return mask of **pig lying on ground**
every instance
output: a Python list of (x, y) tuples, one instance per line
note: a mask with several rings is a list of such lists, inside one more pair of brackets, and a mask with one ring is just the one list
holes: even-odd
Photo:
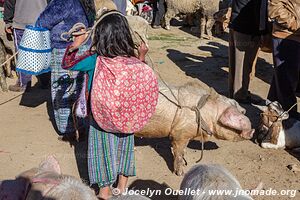
[[(179, 196), (179, 200), (201, 200), (205, 199), (214, 200), (249, 200), (253, 199), (249, 196), (247, 196), (241, 192), (238, 192), (242, 189), (239, 183), (233, 175), (223, 167), (219, 165), (196, 165), (190, 169), (184, 177), (180, 187), (180, 190), (186, 191), (190, 190), (191, 191), (197, 191), (196, 195), (189, 194), (191, 195), (183, 195)], [(215, 195), (209, 194), (215, 191), (232, 191), (232, 195)]]
[(259, 136), (262, 138), (261, 145), (264, 148), (269, 148), (274, 149), (285, 148), (292, 149), (296, 148), (300, 148), (300, 121), (293, 119), (288, 119), (289, 117), (288, 113), (284, 111), (282, 107), (279, 103), (275, 101), (276, 102), (268, 102), (266, 108), (261, 115), (261, 123), (259, 129), (261, 135)]
[[(49, 156), (44, 162), (42, 162), (38, 168), (33, 168), (20, 174), (16, 180), (22, 185), (17, 185), (14, 189), (14, 191), (20, 191), (20, 194), (14, 193), (6, 194), (6, 197), (11, 197), (7, 199), (46, 200), (98, 200), (94, 192), (80, 180), (74, 177), (66, 175), (61, 174), (60, 166), (57, 161), (53, 156)], [(1, 192), (0, 195), (0, 199), (4, 198), (2, 195), (5, 194)], [(17, 190), (16, 188), (21, 188), (21, 190)], [(25, 189), (29, 189), (26, 192)], [(0, 188), (1, 190), (1, 183)]]
[[(185, 164), (184, 155), (185, 149), (190, 140), (201, 140), (202, 132), (203, 131), (203, 140), (206, 141), (212, 136), (216, 138), (231, 141), (238, 141), (252, 138), (254, 131), (251, 127), (250, 120), (244, 115), (245, 110), (239, 106), (237, 102), (224, 96), (220, 95), (206, 85), (192, 84), (187, 84), (181, 87), (170, 87), (180, 104), (187, 107), (180, 108), (173, 103), (177, 101), (172, 95), (169, 89), (164, 85), (160, 83), (160, 91), (158, 103), (154, 114), (144, 128), (135, 134), (136, 136), (141, 137), (155, 138), (168, 137), (171, 139), (172, 143), (174, 158), (174, 172), (178, 175), (183, 175), (184, 171), (183, 169)], [(199, 108), (202, 120), (202, 130), (197, 134), (197, 118), (195, 110)]]

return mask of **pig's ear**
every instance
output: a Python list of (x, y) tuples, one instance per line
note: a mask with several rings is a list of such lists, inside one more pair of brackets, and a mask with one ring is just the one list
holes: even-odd
[(218, 121), (220, 123), (227, 127), (232, 128), (236, 130), (243, 130), (243, 123), (241, 123), (241, 116), (242, 114), (238, 111), (236, 107), (230, 106), (222, 113)]
[(39, 166), (39, 172), (43, 172), (47, 171), (54, 172), (58, 174), (61, 174), (61, 170), (58, 162), (55, 157), (51, 155), (52, 156), (48, 156), (45, 161), (42, 162)]

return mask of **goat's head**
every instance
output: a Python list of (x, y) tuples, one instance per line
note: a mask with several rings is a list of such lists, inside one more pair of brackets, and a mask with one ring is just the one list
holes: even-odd
[(289, 116), (287, 112), (285, 112), (281, 105), (276, 101), (272, 102), (271, 103), (268, 99), (266, 102), (267, 106), (265, 110), (261, 114), (261, 125), (266, 126), (264, 127), (270, 128), (274, 122), (281, 122), (281, 121), (289, 118)]
[(283, 142), (279, 141), (279, 136), (280, 132), (283, 128), (282, 123), (282, 121), (288, 119), (289, 116), (287, 112), (285, 112), (281, 105), (276, 101), (273, 102), (267, 101), (267, 106), (265, 110), (261, 114), (261, 119), (259, 129), (259, 141), (264, 148), (279, 148), (283, 146), (278, 143), (282, 143)]

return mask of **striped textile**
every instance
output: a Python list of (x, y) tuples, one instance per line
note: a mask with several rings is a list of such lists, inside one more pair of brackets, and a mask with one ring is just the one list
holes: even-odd
[[(55, 49), (55, 47), (52, 51), (51, 70), (51, 93), (52, 101), (54, 112), (54, 116), (56, 124), (58, 130), (61, 135), (72, 133), (76, 130), (75, 129), (72, 113), (72, 107), (75, 102), (79, 97), (82, 87), (84, 79), (84, 73), (80, 72), (65, 70), (61, 67), (63, 57), (66, 49)], [(84, 46), (79, 49), (79, 55), (84, 52), (89, 47)]]
[(88, 139), (88, 169), (90, 184), (97, 184), (101, 187), (112, 185), (117, 179), (118, 175), (131, 176), (135, 176), (136, 174), (135, 166), (134, 145), (134, 134), (128, 134), (108, 133), (102, 130), (92, 118), (90, 123), (90, 127)]

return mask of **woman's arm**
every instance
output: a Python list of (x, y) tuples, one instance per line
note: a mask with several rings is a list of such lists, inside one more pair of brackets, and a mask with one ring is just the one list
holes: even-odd
[(146, 45), (143, 41), (140, 46), (138, 48), (138, 59), (142, 61), (143, 62), (145, 62), (145, 57), (147, 53), (149, 50), (147, 45)]
[(45, 9), (40, 15), (36, 22), (36, 24), (38, 27), (42, 27), (46, 28), (50, 30), (57, 24), (61, 22), (66, 18), (70, 11), (71, 12), (72, 12), (71, 7), (72, 1), (68, 0), (52, 0), (47, 6)]

